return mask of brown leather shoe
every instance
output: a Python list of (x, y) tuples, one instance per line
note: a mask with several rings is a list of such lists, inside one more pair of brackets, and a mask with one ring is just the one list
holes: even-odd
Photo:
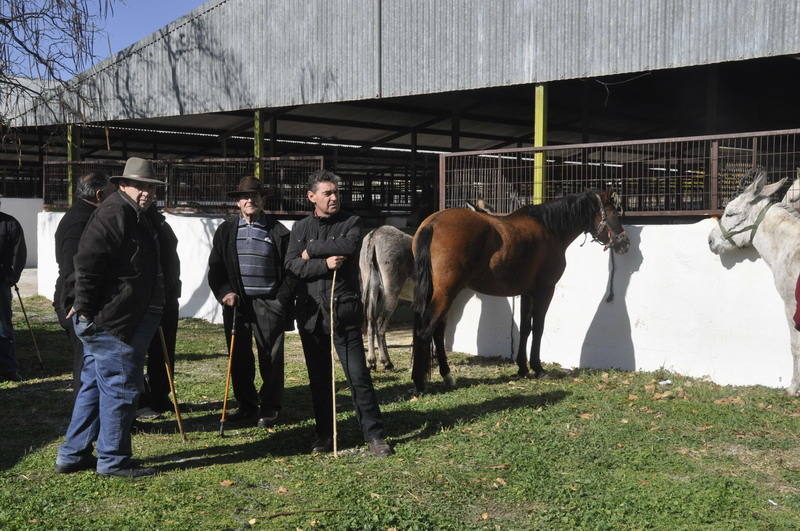
[(394, 453), (390, 445), (383, 439), (377, 438), (378, 439), (373, 439), (367, 442), (368, 447), (371, 452), (377, 457), (386, 457), (390, 456)]

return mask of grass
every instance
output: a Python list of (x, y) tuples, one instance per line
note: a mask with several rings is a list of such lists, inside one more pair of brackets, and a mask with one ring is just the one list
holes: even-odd
[(800, 401), (765, 387), (726, 387), (676, 374), (584, 370), (566, 371), (550, 365), (556, 379), (518, 380), (507, 361), (452, 355), (451, 363), (459, 385), (449, 392), (435, 376), (427, 395), (411, 397), (408, 348), (392, 350), (398, 371), (374, 375), (387, 430), (398, 454), (388, 459), (371, 458), (362, 444), (342, 374), (338, 386), (340, 457), (307, 455), (313, 436), (313, 418), (299, 338), (291, 334), (286, 343), (287, 373), (282, 423), (272, 430), (226, 428), (227, 438), (217, 436), (226, 362), (221, 328), (198, 320), (180, 321), (176, 380), (190, 442), (180, 442), (172, 417), (150, 422), (147, 431), (134, 436), (134, 454), (160, 469), (159, 476), (134, 481), (102, 478), (88, 472), (60, 476), (53, 471), (54, 457), (70, 415), (70, 350), (46, 299), (34, 296), (25, 301), (48, 370), (37, 369), (29, 336), (18, 309), (15, 313), (19, 355), (29, 379), (22, 383), (0, 383), (4, 417), (0, 433), (0, 528), (117, 529), (296, 529), (647, 529), (795, 529), (800, 527)]

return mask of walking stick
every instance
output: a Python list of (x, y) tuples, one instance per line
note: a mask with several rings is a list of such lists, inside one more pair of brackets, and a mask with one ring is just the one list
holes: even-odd
[(231, 375), (232, 359), (234, 348), (236, 329), (236, 323), (237, 313), (234, 305), (233, 311), (233, 315), (229, 353), (227, 367), (226, 381), (225, 388), (222, 413), (220, 421), (219, 436), (224, 438), (224, 424), (226, 417), (227, 401), (230, 384)]
[(187, 438), (182, 425), (181, 415), (172, 372), (165, 337), (163, 332), (163, 328), (159, 325), (159, 334), (162, 347), (164, 362), (169, 384), (173, 399), (174, 410), (175, 410), (177, 424), (183, 441), (187, 443)]
[(45, 370), (43, 362), (34, 333), (30, 324), (17, 284), (15, 282), (14, 286), (26, 323), (31, 335), (32, 340), (39, 363), (40, 369)]
[(335, 458), (338, 458), (337, 443), (337, 429), (336, 390), (335, 385), (336, 381), (335, 374), (335, 361), (334, 334), (334, 297), (337, 271), (335, 268), (333, 272), (330, 301), (330, 339), (331, 361), (332, 404), (333, 430), (333, 453)]

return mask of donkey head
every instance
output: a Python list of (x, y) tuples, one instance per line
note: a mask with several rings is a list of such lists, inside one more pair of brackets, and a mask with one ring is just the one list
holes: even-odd
[(764, 170), (758, 172), (752, 183), (748, 185), (742, 193), (730, 201), (725, 208), (722, 218), (717, 220), (717, 224), (711, 231), (708, 238), (709, 247), (716, 255), (737, 248), (742, 248), (750, 246), (757, 229), (767, 210), (773, 203), (771, 196), (780, 190), (787, 178), (772, 184), (766, 184), (767, 174)]
[(626, 234), (619, 218), (621, 214), (621, 205), (619, 197), (615, 192), (604, 191), (595, 194), (599, 203), (599, 208), (594, 220), (594, 227), (592, 234), (594, 238), (604, 244), (605, 248), (611, 248), (616, 254), (624, 254), (629, 250), (630, 244), (629, 238)]

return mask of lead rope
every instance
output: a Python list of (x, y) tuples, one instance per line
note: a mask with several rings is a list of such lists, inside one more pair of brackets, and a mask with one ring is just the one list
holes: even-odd
[(335, 360), (334, 333), (334, 298), (337, 270), (334, 268), (332, 280), (330, 302), (330, 316), (329, 320), (330, 328), (331, 371), (332, 397), (333, 438), (333, 453), (335, 458), (338, 458), (337, 443), (336, 393)]
[(608, 286), (609, 284), (608, 294), (605, 300), (606, 303), (611, 303), (614, 299), (614, 290), (613, 286), (615, 271), (615, 262), (614, 253), (612, 249), (609, 253), (611, 267), (609, 273), (609, 277)]

